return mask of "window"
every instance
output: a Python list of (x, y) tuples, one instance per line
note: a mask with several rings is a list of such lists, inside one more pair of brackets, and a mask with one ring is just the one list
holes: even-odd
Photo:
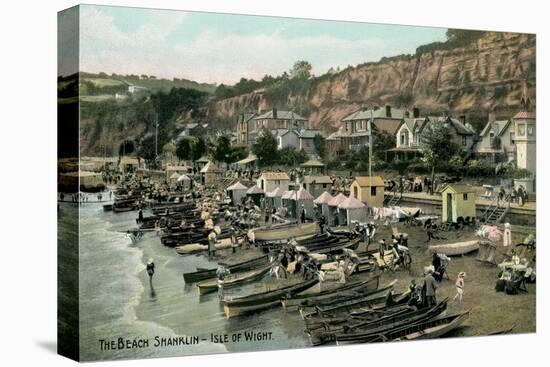
[(371, 190), (371, 196), (376, 196), (377, 192), (377, 188), (376, 186), (372, 186), (370, 192)]
[(463, 193), (463, 200), (466, 201), (468, 200), (468, 194), (467, 193)]
[(306, 189), (307, 189), (307, 184), (305, 183), (303, 183), (303, 188)]
[(463, 135), (465, 136), (462, 136), (462, 145), (465, 146), (467, 145), (467, 136)]
[(515, 133), (514, 132), (510, 132), (510, 144), (514, 144), (515, 137)]
[(357, 186), (354, 186), (354, 197), (357, 198), (358, 198), (358, 190)]
[(325, 184), (324, 182), (322, 185), (323, 188), (326, 188), (327, 186), (326, 182)]

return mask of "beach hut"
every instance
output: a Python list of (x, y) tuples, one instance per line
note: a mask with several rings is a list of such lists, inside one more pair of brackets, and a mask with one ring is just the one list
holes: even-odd
[(241, 203), (243, 197), (245, 197), (247, 192), (248, 188), (239, 181), (236, 182), (236, 183), (228, 187), (227, 190), (231, 199), (232, 205), (236, 205)]
[(206, 186), (216, 185), (218, 183), (220, 174), (220, 170), (219, 169), (213, 162), (209, 161), (200, 171), (202, 184)]
[(261, 189), (257, 186), (254, 185), (246, 191), (246, 196), (250, 198), (254, 204), (254, 205), (261, 206), (261, 202), (262, 198), (264, 198), (265, 195), (262, 189)]
[(286, 172), (263, 172), (257, 180), (257, 186), (266, 192), (269, 192), (273, 190), (278, 187), (284, 190), (288, 190), (290, 182), (290, 178)]
[(268, 198), (270, 207), (273, 208), (278, 208), (282, 206), (282, 197), (284, 193), (284, 191), (278, 187), (273, 190), (273, 191), (266, 193), (266, 198)]
[(211, 161), (205, 156), (203, 156), (196, 160), (195, 163), (200, 171), (203, 168)]
[(328, 203), (328, 207), (329, 211), (328, 224), (331, 226), (335, 226), (342, 225), (345, 219), (345, 213), (338, 208), (338, 205), (342, 202), (348, 198), (341, 193), (332, 198)]
[(384, 197), (384, 182), (380, 176), (375, 176), (371, 177), (367, 176), (358, 176), (351, 184), (349, 190), (351, 196), (366, 204), (370, 207), (376, 207), (378, 208), (383, 207)]
[[(284, 191), (282, 197), (281, 195), (282, 205), (283, 207), (290, 211), (292, 202), (292, 197), (296, 195), (294, 194), (297, 192), (290, 190), (286, 190), (288, 191)], [(287, 215), (291, 215), (290, 213)]]
[(187, 175), (185, 174), (181, 174), (177, 179), (177, 186), (178, 186), (184, 189), (188, 190), (192, 188), (192, 182), (191, 178)]
[(352, 226), (352, 221), (366, 222), (367, 218), (367, 208), (365, 204), (354, 197), (350, 196), (339, 204), (338, 207), (339, 210), (344, 212), (346, 217), (346, 222), (348, 226)]
[(319, 212), (327, 218), (329, 218), (329, 210), (328, 203), (334, 198), (332, 195), (325, 191), (315, 199), (314, 200), (314, 204), (319, 208)]
[(475, 218), (476, 214), (476, 198), (475, 191), (472, 187), (465, 185), (447, 185), (441, 190), (442, 204), (442, 222), (451, 222), (456, 223), (458, 217), (467, 218), (465, 217)]
[(328, 176), (314, 176), (310, 175), (308, 176), (304, 176), (302, 183), (302, 187), (312, 194), (315, 197), (317, 197), (325, 191), (332, 192), (332, 179)]
[(314, 204), (313, 202), (314, 198), (306, 189), (300, 188), (291, 198), (292, 202), (291, 207), (291, 212), (296, 218), (296, 209), (300, 214), (302, 206), (306, 209), (306, 216), (309, 220), (314, 217)]

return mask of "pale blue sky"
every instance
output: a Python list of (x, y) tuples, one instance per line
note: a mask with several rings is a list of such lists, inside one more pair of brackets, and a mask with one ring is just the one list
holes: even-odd
[(314, 74), (320, 75), (332, 67), (344, 67), (370, 61), (377, 61), (382, 57), (414, 52), (419, 45), (445, 40), (445, 28), (420, 27), (269, 17), (190, 12), (136, 8), (83, 5), (80, 10), (80, 70), (94, 72), (149, 74), (170, 78), (174, 77), (191, 79), (201, 82), (234, 83), (242, 77), (259, 79), (266, 74), (277, 75), (290, 68), (294, 61), (304, 59), (312, 62)]

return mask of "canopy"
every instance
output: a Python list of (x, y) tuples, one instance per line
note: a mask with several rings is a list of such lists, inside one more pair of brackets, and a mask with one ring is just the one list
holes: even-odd
[(337, 206), (345, 200), (348, 198), (340, 192), (339, 194), (329, 201), (328, 205), (331, 206)]
[(183, 174), (179, 176), (177, 180), (178, 182), (185, 181), (190, 181), (191, 179), (191, 178), (184, 174)]
[(292, 198), (295, 194), (295, 192), (293, 191), (285, 191), (281, 197), (283, 199), (288, 199)]
[(239, 181), (236, 182), (236, 183), (232, 185), (227, 188), (228, 191), (239, 190), (248, 190), (248, 188)]
[(308, 191), (303, 188), (300, 188), (295, 195), (292, 196), (291, 199), (296, 200), (313, 200), (314, 198)]
[(249, 154), (247, 157), (237, 162), (238, 165), (245, 165), (253, 162), (257, 160), (257, 157), (253, 154)]
[(338, 208), (343, 209), (357, 209), (364, 208), (365, 204), (358, 200), (350, 196), (343, 201), (338, 205)]
[(250, 187), (246, 193), (247, 195), (252, 194), (263, 194), (263, 190), (259, 188), (260, 187), (253, 185), (255, 186)]
[(276, 197), (282, 197), (284, 193), (284, 191), (278, 187), (273, 190), (273, 191), (266, 193), (266, 196), (269, 197), (273, 198)]
[(315, 205), (316, 204), (327, 204), (334, 198), (332, 195), (325, 191), (314, 200)]

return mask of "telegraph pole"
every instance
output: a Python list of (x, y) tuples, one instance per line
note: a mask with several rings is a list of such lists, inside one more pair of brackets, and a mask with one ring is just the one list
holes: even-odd
[(370, 118), (368, 122), (369, 138), (369, 156), (368, 167), (369, 177), (372, 177), (372, 162), (373, 146), (372, 125), (373, 114), (373, 110), (371, 107), (370, 114)]

